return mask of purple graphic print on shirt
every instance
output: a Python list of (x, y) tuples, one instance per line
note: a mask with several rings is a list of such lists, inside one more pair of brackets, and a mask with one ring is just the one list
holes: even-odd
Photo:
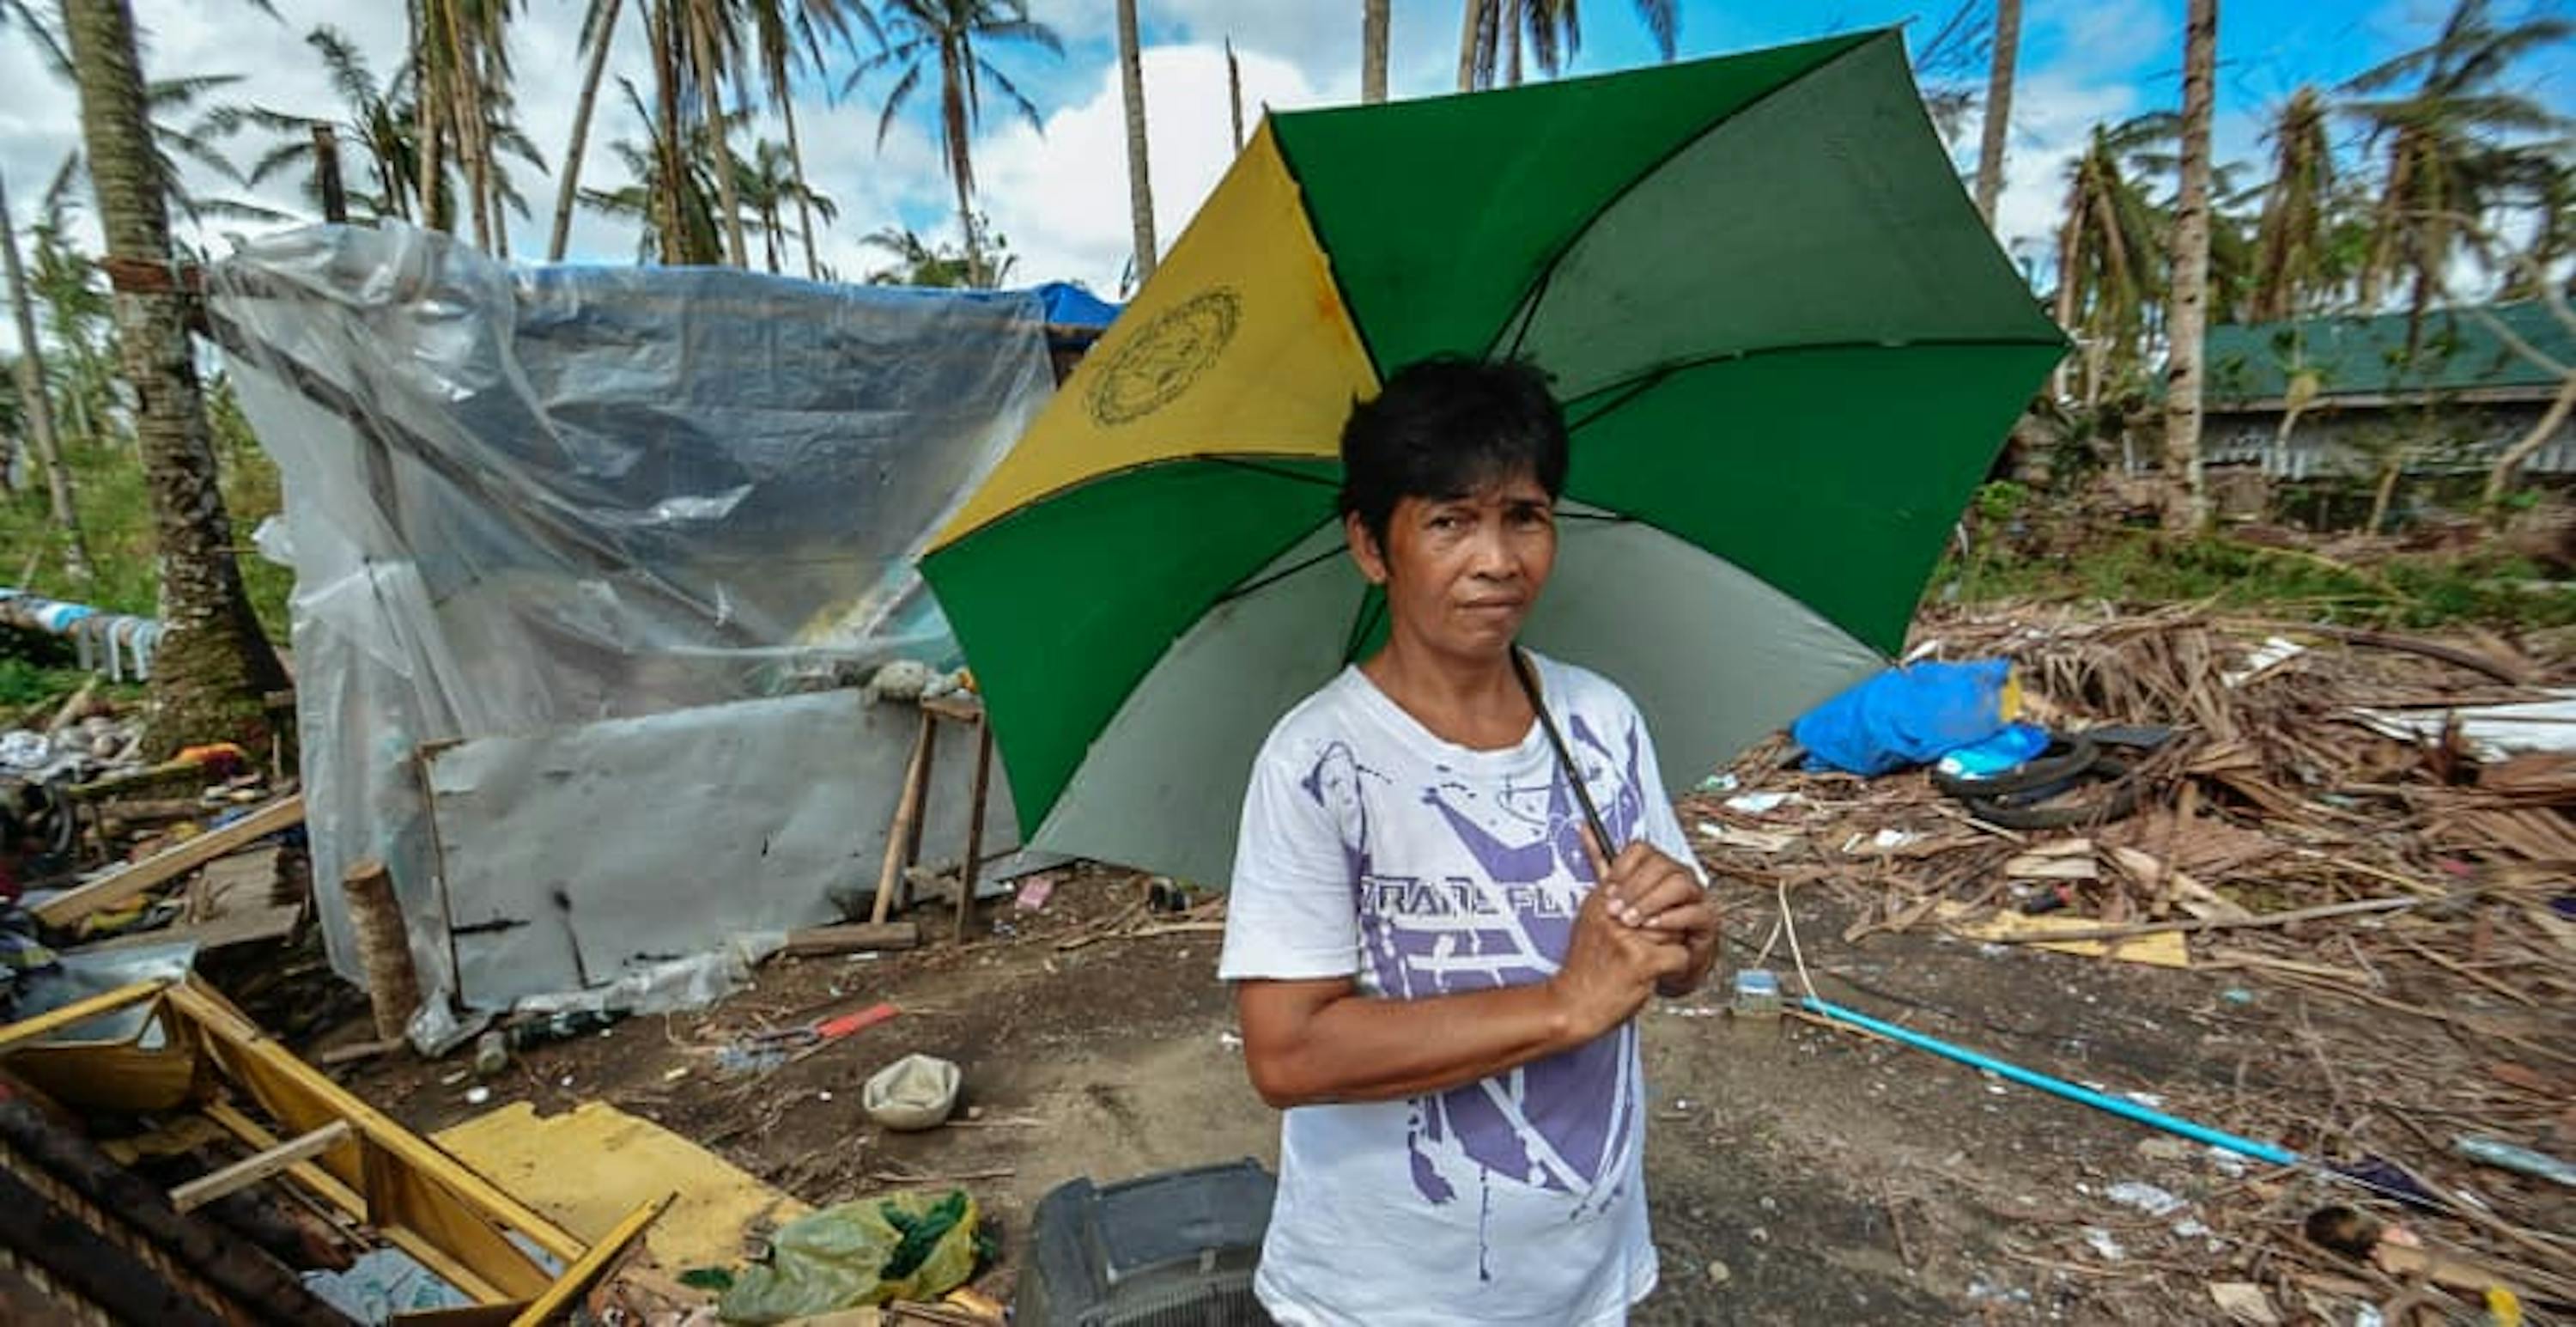
[[(1326, 747), (1300, 785), (1342, 828), (1369, 975), (1378, 993), (1391, 998), (1422, 998), (1540, 982), (1556, 972), (1568, 945), (1575, 913), (1595, 876), (1579, 837), (1583, 816), (1560, 767), (1551, 757), (1546, 782), (1483, 791), (1455, 778), (1410, 791), (1446, 821), (1457, 851), (1437, 861), (1377, 861), (1367, 822), (1370, 800), (1403, 795), (1388, 777), (1359, 765), (1347, 745)], [(1637, 1128), (1627, 1069), (1634, 1031), (1626, 1027), (1574, 1051), (1534, 1062), (1509, 1073), (1413, 1102), (1409, 1165), (1416, 1189), (1433, 1204), (1455, 1201), (1463, 1184), (1519, 1183), (1575, 1196), (1586, 1209), (1610, 1196), (1603, 1185), (1624, 1175)], [(1616, 849), (1637, 837), (1643, 817), (1642, 731), (1632, 714), (1612, 741), (1577, 714), (1568, 727), (1573, 753)]]

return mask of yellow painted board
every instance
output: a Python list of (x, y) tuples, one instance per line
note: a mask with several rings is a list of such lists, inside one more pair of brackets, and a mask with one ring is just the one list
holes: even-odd
[(435, 1135), (433, 1141), (500, 1188), (505, 1189), (587, 1242), (603, 1239), (637, 1207), (676, 1190), (679, 1196), (645, 1236), (656, 1263), (668, 1269), (735, 1265), (741, 1261), (744, 1228), (756, 1218), (780, 1225), (811, 1209), (690, 1141), (603, 1102), (586, 1102), (572, 1111), (541, 1119), (528, 1102), (518, 1102), (467, 1120)]
[[(2101, 957), (2167, 968), (2191, 967), (2185, 936), (2179, 932), (2162, 933), (2112, 940), (2034, 941), (2031, 947), (2086, 957)], [(1954, 901), (1947, 901), (1936, 912), (1954, 934), (1973, 939), (1996, 941), (2054, 932), (2096, 930), (2103, 925), (2098, 919), (2049, 915), (2032, 916), (2005, 910), (1975, 923), (1956, 920), (1970, 909)]]

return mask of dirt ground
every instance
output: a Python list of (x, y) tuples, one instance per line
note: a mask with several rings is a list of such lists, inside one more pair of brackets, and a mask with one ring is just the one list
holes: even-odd
[[(2122, 1120), (1875, 1038), (1795, 1019), (1732, 1020), (1715, 994), (1654, 1005), (1643, 1015), (1650, 1091), (1649, 1185), (1663, 1284), (1638, 1317), (1642, 1323), (2221, 1322), (2206, 1282), (2263, 1281), (2341, 1326), (2357, 1308), (2288, 1254), (2307, 1211), (2337, 1197), (2326, 1182), (2224, 1160)], [(528, 1051), (497, 1079), (485, 1107), (467, 1105), (463, 1059), (383, 1061), (349, 1070), (351, 1085), (425, 1131), (521, 1098), (548, 1114), (602, 1098), (693, 1139), (809, 1203), (838, 1202), (911, 1180), (959, 1177), (1000, 1222), (1005, 1253), (978, 1285), (1007, 1300), (1029, 1212), (1048, 1189), (1079, 1175), (1104, 1181), (1248, 1155), (1275, 1164), (1277, 1118), (1248, 1088), (1210, 928), (1065, 945), (1129, 906), (1140, 886), (1133, 877), (1089, 872), (1066, 882), (1043, 910), (987, 909), (1009, 934), (871, 958), (775, 962), (753, 988), (699, 1014), (632, 1019), (602, 1035)], [(2007, 1059), (2266, 1140), (2304, 1120), (2359, 1135), (2373, 1110), (2418, 1130), (2439, 1126), (2442, 1101), (2378, 1102), (2331, 1067), (2349, 1049), (2467, 1064), (2477, 1050), (2456, 1030), (2221, 972), (2164, 970), (1919, 934), (1838, 941), (1848, 917), (1820, 890), (1795, 894), (1806, 963), (1826, 998)], [(889, 1135), (864, 1121), (859, 1086), (884, 1063), (918, 1050), (960, 1063), (976, 1118), (929, 1134)], [(756, 1079), (723, 1081), (712, 1052), (738, 1033), (886, 1000), (900, 1017)], [(1777, 911), (1768, 890), (1726, 886), (1735, 963), (1770, 932)], [(2427, 991), (2563, 1047), (2570, 1025), (2564, 1014)], [(2113, 1199), (2119, 1184), (2152, 1184), (2185, 1205), (2155, 1214)], [(2576, 1205), (2559, 1202), (2552, 1231), (2575, 1229)]]

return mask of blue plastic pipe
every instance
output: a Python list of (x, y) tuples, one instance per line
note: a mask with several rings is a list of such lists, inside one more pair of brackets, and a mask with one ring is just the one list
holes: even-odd
[(1800, 1007), (1825, 1019), (1841, 1022), (2077, 1103), (2099, 1109), (2168, 1133), (2274, 1165), (2295, 1167), (2305, 1164), (2303, 1157), (2282, 1147), (2233, 1135), (1990, 1057), (1810, 996), (1800, 1000)]

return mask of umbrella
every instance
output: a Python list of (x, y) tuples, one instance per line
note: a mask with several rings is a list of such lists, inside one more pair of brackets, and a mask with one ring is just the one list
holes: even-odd
[(1339, 430), (1350, 406), (1399, 366), (1434, 353), (1526, 357), (1550, 374), (1574, 438), (1557, 570), (1524, 628), (1528, 645), (1605, 673), (1637, 699), (1671, 773), (1686, 780), (1875, 669), (1898, 647), (1943, 540), (2021, 408), (2066, 347), (1961, 190), (1892, 30), (1510, 91), (1269, 116), (1150, 281), (933, 543), (922, 565), (983, 690), (1023, 829), (1038, 846), (1214, 883), (1227, 879), (1244, 783), (1262, 738), (1284, 710), (1384, 639), (1380, 605), (1344, 554), (1335, 503)]

